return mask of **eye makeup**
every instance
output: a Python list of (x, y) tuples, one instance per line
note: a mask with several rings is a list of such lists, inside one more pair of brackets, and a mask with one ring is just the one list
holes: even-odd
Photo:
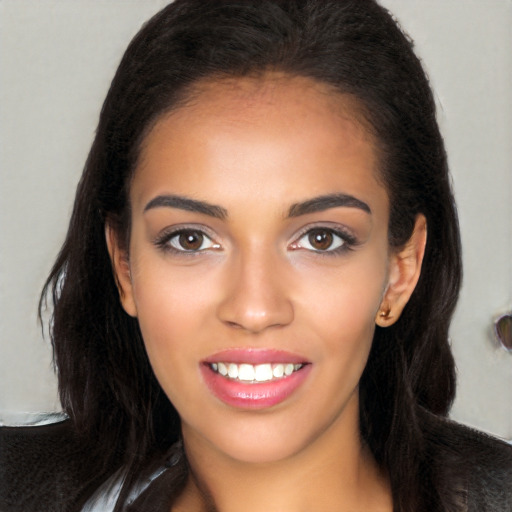
[(338, 225), (328, 225), (321, 223), (319, 224), (309, 225), (302, 229), (289, 247), (293, 251), (302, 250), (306, 250), (322, 256), (336, 256), (345, 253), (354, 249), (360, 242), (348, 228)]
[[(294, 237), (294, 241), (288, 245), (288, 250), (293, 251), (305, 250), (316, 255), (335, 256), (351, 251), (360, 243), (350, 230), (345, 227), (337, 225), (333, 226), (322, 223), (306, 226)], [(167, 228), (160, 232), (153, 241), (154, 245), (163, 252), (177, 255), (190, 256), (198, 255), (208, 251), (218, 251), (222, 249), (221, 245), (215, 241), (214, 237), (206, 227), (194, 225), (180, 225)]]
[(176, 255), (193, 256), (211, 250), (217, 251), (221, 249), (221, 245), (215, 242), (212, 236), (204, 226), (190, 225), (181, 225), (168, 228), (159, 233), (152, 243), (160, 250), (165, 253), (171, 253)]

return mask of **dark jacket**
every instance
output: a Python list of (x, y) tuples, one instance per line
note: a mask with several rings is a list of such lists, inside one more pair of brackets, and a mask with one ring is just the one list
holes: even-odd
[[(70, 512), (79, 511), (89, 496), (118, 468), (113, 467), (91, 477), (86, 464), (87, 456), (69, 421), (37, 427), (0, 427), (0, 512)], [(450, 491), (455, 482), (462, 482), (460, 502), (456, 512), (512, 512), (512, 446), (506, 443), (461, 425), (428, 415), (425, 420), (425, 436), (428, 446), (428, 457), (434, 471), (441, 475), (438, 485), (446, 487)], [(148, 470), (148, 474), (161, 467), (160, 473), (132, 504), (126, 506), (126, 512), (168, 512), (172, 498), (183, 484), (186, 473), (184, 457), (179, 457), (175, 450), (154, 461)]]

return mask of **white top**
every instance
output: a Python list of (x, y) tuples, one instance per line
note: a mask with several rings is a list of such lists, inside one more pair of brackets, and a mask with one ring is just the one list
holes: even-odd
[[(122, 467), (103, 483), (88, 500), (82, 508), (81, 512), (112, 512), (118, 499), (121, 489), (126, 477), (126, 468)], [(165, 466), (161, 466), (150, 475), (147, 479), (137, 482), (133, 487), (126, 501), (127, 506), (132, 504), (149, 485), (167, 469)]]

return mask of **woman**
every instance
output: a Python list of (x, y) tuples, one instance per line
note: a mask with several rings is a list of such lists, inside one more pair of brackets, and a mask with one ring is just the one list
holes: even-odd
[(117, 501), (116, 510), (364, 510), (509, 510), (512, 500), (505, 484), (512, 471), (510, 448), (445, 420), (455, 393), (454, 364), (446, 336), (460, 285), (460, 241), (443, 145), (435, 119), (434, 101), (423, 71), (407, 40), (386, 11), (372, 1), (222, 1), (178, 0), (153, 17), (130, 44), (111, 86), (77, 195), (67, 239), (46, 285), (55, 305), (52, 332), (62, 403), (79, 438), (82, 484), (73, 507), (105, 510), (107, 500)]

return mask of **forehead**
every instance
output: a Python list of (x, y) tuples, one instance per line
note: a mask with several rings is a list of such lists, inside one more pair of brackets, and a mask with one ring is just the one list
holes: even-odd
[(149, 151), (153, 132), (158, 131), (161, 124), (167, 121), (175, 125), (178, 132), (179, 125), (185, 122), (196, 126), (213, 121), (217, 123), (232, 124), (235, 130), (241, 125), (268, 119), (276, 115), (280, 117), (286, 116), (283, 121), (301, 116), (302, 118), (323, 117), (323, 122), (326, 128), (331, 128), (333, 123), (344, 126), (345, 136), (349, 135), (376, 146), (369, 124), (366, 119), (362, 105), (353, 95), (342, 94), (331, 86), (305, 77), (288, 75), (284, 73), (268, 72), (260, 76), (209, 78), (193, 84), (178, 108), (160, 117), (141, 143), (139, 163), (143, 165), (143, 160)]
[(159, 186), (158, 180), (165, 181), (162, 187), (186, 194), (200, 196), (203, 188), (216, 189), (220, 187), (238, 192), (245, 187), (246, 193), (263, 195), (272, 183), (274, 194), (301, 193), (299, 185), (313, 193), (323, 194), (338, 186), (333, 181), (345, 175), (345, 183), (338, 183), (341, 188), (366, 188), (364, 194), (381, 187), (376, 178), (377, 161), (374, 141), (364, 122), (360, 106), (354, 98), (335, 92), (331, 87), (303, 77), (292, 77), (276, 73), (253, 78), (228, 78), (201, 82), (194, 87), (185, 105), (165, 115), (156, 123), (143, 142), (132, 186), (136, 196), (146, 195)]
[[(189, 112), (193, 112), (214, 115), (220, 111), (224, 114), (236, 118), (241, 109), (252, 111), (250, 115), (267, 115), (269, 110), (273, 109), (277, 106), (284, 110), (297, 111), (305, 109), (320, 114), (335, 113), (346, 120), (358, 121), (357, 125), (362, 127), (359, 111), (361, 106), (354, 97), (347, 94), (342, 94), (333, 87), (321, 82), (306, 77), (290, 75), (278, 72), (268, 72), (257, 76), (213, 78), (197, 82), (190, 90), (184, 103)], [(180, 109), (170, 115), (187, 114), (184, 110)]]

